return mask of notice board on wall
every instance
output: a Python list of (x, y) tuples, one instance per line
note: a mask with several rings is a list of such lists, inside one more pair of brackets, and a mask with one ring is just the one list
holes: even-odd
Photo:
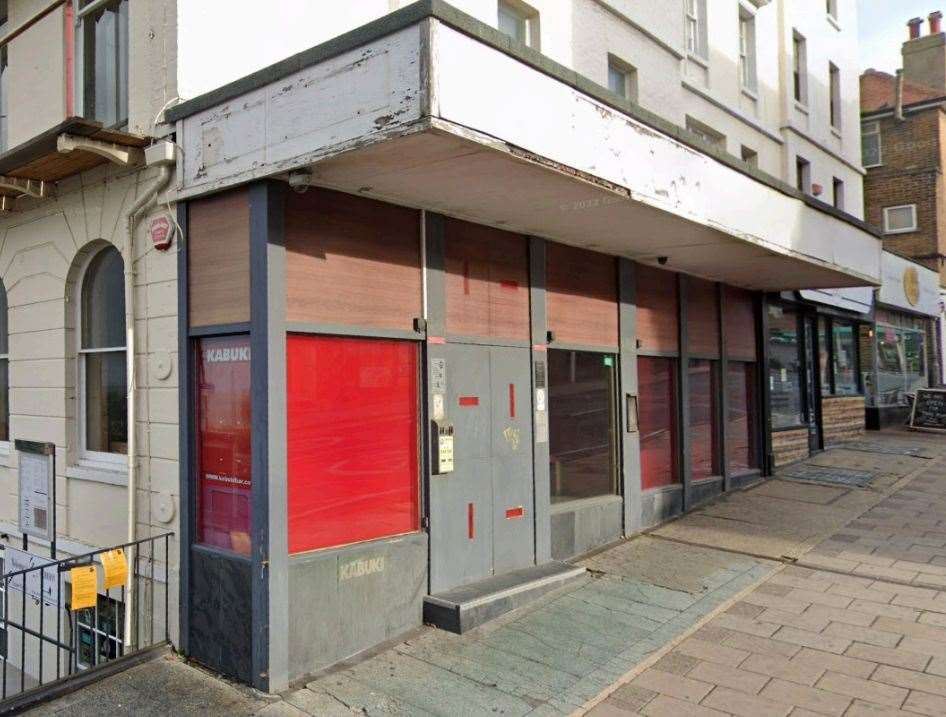
[(910, 419), (910, 427), (915, 429), (942, 432), (946, 432), (946, 389), (934, 389), (925, 388), (917, 390)]

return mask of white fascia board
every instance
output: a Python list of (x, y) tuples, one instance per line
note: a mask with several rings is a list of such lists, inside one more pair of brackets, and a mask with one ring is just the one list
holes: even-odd
[(874, 285), (880, 283), (881, 241), (859, 227), (811, 207), (796, 198), (760, 182), (706, 155), (471, 37), (433, 19), (431, 44), (432, 62), (437, 69), (431, 75), (431, 105), (443, 120), (469, 127), (558, 164), (627, 189), (633, 199), (779, 253), (825, 265)]
[[(940, 296), (939, 273), (888, 251), (882, 253), (882, 283), (878, 293), (878, 303), (887, 306), (933, 317), (940, 315)], [(912, 304), (907, 294), (905, 280), (908, 274), (914, 274), (918, 285), (917, 304)]]

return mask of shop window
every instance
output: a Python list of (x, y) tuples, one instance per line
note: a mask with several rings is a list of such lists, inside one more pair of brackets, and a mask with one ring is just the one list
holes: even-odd
[(802, 401), (803, 377), (800, 355), (800, 338), (798, 317), (795, 312), (778, 306), (769, 306), (769, 379), (772, 427), (776, 429), (801, 426), (804, 422), (803, 405)]
[(419, 529), (419, 469), (418, 346), (411, 341), (292, 335), (287, 343), (288, 533), (290, 554), (410, 533)]
[(922, 331), (903, 329), (902, 334), (906, 380), (905, 391), (911, 393), (928, 385), (926, 374), (925, 335)]
[(118, 250), (110, 246), (94, 253), (86, 268), (81, 280), (78, 355), (80, 390), (80, 432), (85, 456), (98, 460), (115, 460), (114, 454), (127, 454), (127, 388), (125, 330), (124, 263)]
[(728, 413), (727, 417), (726, 454), (728, 473), (736, 475), (758, 468), (756, 389), (756, 364), (741, 362), (728, 362), (727, 367), (727, 374), (726, 384)]
[(560, 350), (549, 350), (548, 359), (551, 499), (552, 503), (613, 494), (617, 493), (616, 398), (616, 358), (613, 354)]
[(640, 454), (641, 458), (641, 482), (644, 490), (672, 485), (680, 482), (677, 457), (677, 431), (676, 412), (677, 402), (676, 359), (640, 356), (638, 361)]
[(924, 330), (878, 324), (876, 328), (876, 344), (878, 367), (876, 404), (880, 406), (908, 405), (908, 395), (928, 385), (926, 366), (926, 335)]
[(96, 609), (84, 609), (76, 611), (77, 649), (76, 661), (80, 668), (87, 669), (115, 659), (123, 654), (124, 620), (124, 603), (99, 594)]
[[(114, 0), (103, 5), (87, 0), (80, 9), (83, 76), (83, 97), (85, 116), (103, 123), (106, 127), (126, 123), (128, 116), (128, 0)], [(84, 12), (93, 5), (97, 8)]]
[(251, 508), (251, 436), (250, 353), (249, 337), (241, 336), (203, 338), (197, 341), (198, 362), (197, 371), (197, 508), (197, 542), (244, 555), (250, 554)]
[(720, 473), (720, 462), (718, 456), (718, 430), (717, 419), (718, 411), (717, 398), (719, 394), (717, 374), (718, 362), (706, 360), (690, 360), (688, 384), (690, 473), (692, 480), (705, 479)]
[(819, 375), (821, 394), (827, 397), (833, 393), (832, 382), (831, 348), (830, 325), (828, 318), (823, 316), (818, 316), (818, 323)]
[(9, 441), (10, 437), (9, 426), (9, 347), (8, 309), (7, 292), (1, 279), (0, 282), (0, 442)]
[(858, 368), (858, 356), (857, 336), (854, 325), (832, 321), (832, 348), (833, 386), (835, 395), (856, 395), (860, 392)]

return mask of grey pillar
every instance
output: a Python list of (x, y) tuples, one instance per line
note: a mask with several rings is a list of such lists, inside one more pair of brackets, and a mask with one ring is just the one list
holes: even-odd
[(179, 499), (180, 509), (178, 542), (179, 551), (179, 647), (183, 654), (190, 654), (189, 636), (190, 630), (190, 549), (193, 538), (194, 515), (196, 504), (191, 476), (191, 447), (195, 426), (195, 403), (192, 394), (193, 359), (189, 334), (189, 302), (187, 244), (188, 231), (186, 202), (178, 202), (176, 209), (177, 221), (180, 228), (177, 251), (178, 331), (178, 350), (179, 450)]
[(533, 372), (534, 443), (533, 450), (535, 555), (537, 565), (551, 560), (550, 476), (549, 457), (548, 376), (546, 282), (546, 243), (542, 238), (529, 237), (531, 335)]
[(726, 454), (728, 442), (728, 421), (729, 409), (727, 344), (726, 323), (724, 318), (726, 309), (725, 296), (725, 288), (723, 284), (717, 284), (718, 296), (718, 316), (719, 322), (720, 356), (719, 366), (720, 374), (720, 394), (718, 418), (720, 428), (719, 433), (719, 445), (720, 471), (724, 481), (723, 491), (730, 491), (732, 487)]
[(620, 257), (618, 266), (619, 278), (619, 352), (619, 395), (620, 435), (624, 520), (624, 535), (630, 535), (640, 531), (642, 527), (640, 436), (637, 428), (637, 415), (630, 415), (631, 411), (637, 412), (638, 383), (637, 362), (636, 299), (636, 265), (631, 261)]
[(677, 274), (678, 280), (679, 322), (678, 403), (678, 423), (679, 429), (678, 462), (683, 488), (683, 511), (689, 510), (693, 504), (691, 472), (690, 467), (689, 402), (689, 379), (688, 360), (689, 352), (688, 343), (687, 308), (688, 282), (685, 274)]
[(772, 446), (772, 431), (771, 408), (769, 377), (768, 315), (768, 301), (765, 294), (759, 293), (755, 297), (757, 329), (757, 345), (759, 360), (758, 382), (759, 394), (759, 403), (762, 419), (762, 475), (770, 475), (774, 474), (774, 458)]

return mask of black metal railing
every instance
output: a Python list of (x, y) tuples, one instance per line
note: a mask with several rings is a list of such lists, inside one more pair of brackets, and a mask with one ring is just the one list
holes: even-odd
[[(12, 700), (21, 698), (26, 691), (36, 690), (144, 649), (169, 642), (170, 551), (172, 532), (57, 560), (51, 560), (20, 570), (10, 570), (10, 560), (4, 560), (5, 571), (0, 578), (0, 714)], [(101, 554), (122, 548), (130, 567), (125, 584), (104, 590), (101, 569), (96, 571), (98, 592), (95, 607), (71, 610), (72, 590), (68, 577), (70, 569), (101, 563)]]

